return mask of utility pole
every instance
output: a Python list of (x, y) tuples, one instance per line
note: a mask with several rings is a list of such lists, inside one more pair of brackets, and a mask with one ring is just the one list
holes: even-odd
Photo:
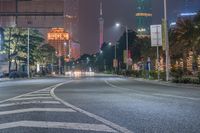
[(168, 1), (164, 0), (164, 20), (165, 26), (164, 24), (165, 28), (165, 45), (166, 49), (165, 47), (166, 59), (166, 81), (169, 81), (169, 73), (170, 69), (169, 66), (170, 68), (169, 64), (170, 60), (169, 53), (169, 44), (168, 35), (167, 20), (167, 2)]
[(128, 63), (129, 57), (129, 53), (128, 42), (129, 44), (128, 39), (128, 27), (127, 26), (125, 27), (126, 33), (126, 56), (127, 54), (126, 61), (126, 69), (128, 72), (128, 67), (129, 67)]

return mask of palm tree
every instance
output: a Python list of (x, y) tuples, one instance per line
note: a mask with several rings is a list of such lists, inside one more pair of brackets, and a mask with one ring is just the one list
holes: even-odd
[(195, 55), (196, 51), (195, 52), (196, 45), (196, 36), (194, 23), (193, 21), (189, 19), (184, 19), (182, 18), (178, 20), (177, 23), (176, 27), (173, 30), (172, 28), (172, 32), (170, 36), (170, 37), (172, 40), (172, 44), (171, 44), (173, 56), (177, 56), (181, 57), (182, 55), (183, 59), (184, 68), (185, 70), (187, 65), (186, 59), (189, 52), (190, 51), (192, 50)]
[(197, 51), (197, 54), (200, 54), (200, 12), (199, 12), (194, 19), (194, 26), (195, 30), (196, 40), (195, 47)]

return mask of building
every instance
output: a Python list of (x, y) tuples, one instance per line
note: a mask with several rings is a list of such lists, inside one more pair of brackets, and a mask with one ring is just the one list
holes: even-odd
[(67, 55), (67, 51), (68, 47), (67, 46), (69, 39), (69, 34), (66, 32), (65, 32), (64, 28), (52, 28), (48, 33), (48, 43), (55, 48), (56, 52), (56, 55), (59, 57)]
[(71, 57), (70, 55), (71, 59), (72, 59), (76, 60), (80, 58), (80, 44), (77, 42), (71, 42), (70, 49), (70, 53)]
[(3, 28), (0, 27), (0, 51), (3, 50), (4, 46), (3, 47), (4, 41), (4, 32)]
[(191, 12), (193, 11), (191, 11), (192, 9), (192, 1), (194, 0), (184, 0), (184, 8), (182, 12), (186, 13)]
[(152, 23), (152, 13), (151, 0), (136, 0), (137, 4), (136, 15), (135, 14), (136, 18), (136, 30), (139, 36), (143, 36), (150, 35), (150, 26)]
[(65, 30), (70, 34), (71, 38), (71, 40), (80, 40), (78, 39), (79, 27), (78, 25), (79, 21), (79, 0), (64, 0), (64, 20), (65, 18), (64, 26)]
[(176, 23), (177, 19), (190, 19), (192, 20), (197, 14), (198, 10), (196, 10), (193, 6), (193, 0), (184, 0), (183, 3), (183, 5), (181, 9), (177, 14), (175, 18), (170, 22), (170, 27), (172, 27), (172, 28), (176, 26)]
[(101, 49), (104, 42), (104, 25), (103, 12), (102, 1), (100, 4), (100, 11), (99, 24), (99, 51)]
[(78, 40), (78, 28), (79, 10), (78, 12), (79, 6), (79, 0), (0, 0), (0, 27), (19, 27), (28, 28), (26, 27), (32, 28), (36, 28), (42, 31), (44, 35), (52, 28), (57, 27), (65, 28), (66, 31), (70, 33), (72, 39), (73, 38), (75, 39), (73, 40)]

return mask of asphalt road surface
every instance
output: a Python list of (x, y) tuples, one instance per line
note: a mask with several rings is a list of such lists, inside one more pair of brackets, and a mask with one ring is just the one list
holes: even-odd
[(101, 76), (77, 78), (59, 78), (37, 79), (28, 80), (8, 81), (0, 82), (0, 133), (117, 133), (196, 133), (200, 133), (200, 88), (184, 87), (177, 85), (173, 86), (169, 85), (159, 84), (112, 76), (107, 76), (101, 75)]

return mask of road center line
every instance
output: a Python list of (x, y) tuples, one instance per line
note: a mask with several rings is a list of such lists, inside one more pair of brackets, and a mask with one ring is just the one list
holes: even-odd
[(129, 130), (124, 127), (122, 127), (116, 124), (101, 117), (86, 111), (73, 105), (68, 103), (69, 102), (66, 102), (63, 100), (57, 97), (54, 92), (56, 88), (66, 83), (63, 83), (51, 89), (51, 93), (50, 91), (52, 97), (53, 97), (57, 100), (64, 104), (64, 105), (73, 109), (88, 116), (97, 120), (114, 129), (123, 133), (133, 133), (133, 132)]
[(5, 129), (19, 127), (23, 127), (40, 128), (53, 128), (62, 129), (79, 130), (94, 131), (105, 132), (109, 132), (116, 133), (116, 131), (105, 125), (99, 124), (92, 124), (76, 123), (71, 123), (57, 122), (53, 122), (37, 121), (20, 121), (18, 122), (14, 122), (10, 123), (0, 124), (0, 129)]

